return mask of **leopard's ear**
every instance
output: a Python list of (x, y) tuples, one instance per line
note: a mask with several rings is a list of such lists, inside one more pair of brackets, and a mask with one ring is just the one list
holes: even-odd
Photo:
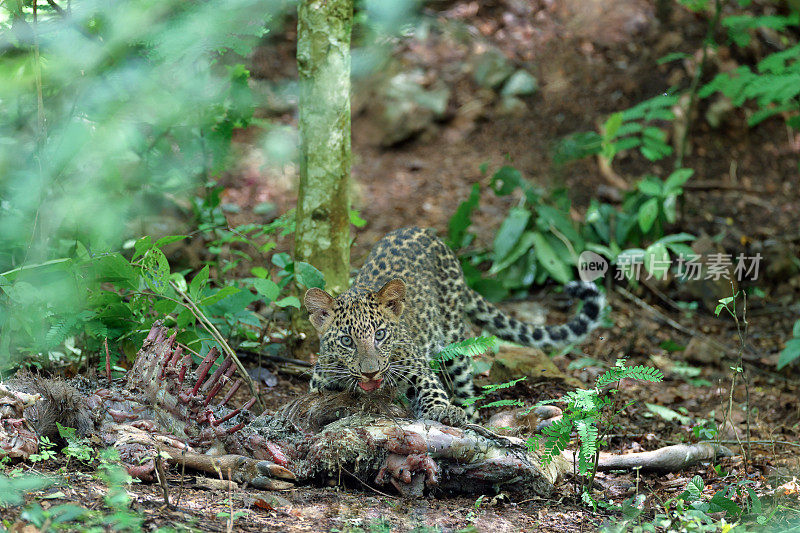
[(304, 297), (304, 302), (309, 314), (309, 318), (312, 324), (320, 334), (330, 325), (333, 315), (334, 298), (326, 292), (318, 288), (311, 288), (306, 293)]
[(395, 319), (399, 318), (403, 311), (406, 287), (405, 282), (401, 279), (397, 278), (388, 282), (376, 293), (376, 297), (379, 304), (386, 307), (394, 316)]

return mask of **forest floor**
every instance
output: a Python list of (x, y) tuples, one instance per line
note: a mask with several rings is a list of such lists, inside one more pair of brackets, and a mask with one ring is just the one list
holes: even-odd
[[(674, 51), (697, 54), (708, 21), (678, 7), (659, 21), (653, 3), (641, 0), (481, 1), (434, 2), (440, 9), (427, 14), (442, 27), (466, 27), (473, 40), (466, 44), (445, 31), (432, 31), (423, 39), (402, 39), (395, 44), (394, 57), (403, 69), (419, 71), (431, 83), (438, 79), (451, 91), (446, 111), (401, 142), (384, 147), (368, 97), (357, 93), (353, 106), (354, 207), (368, 223), (356, 231), (352, 259), (358, 267), (375, 241), (390, 230), (409, 225), (428, 226), (445, 235), (449, 219), (474, 183), (488, 183), (480, 168), (486, 162), (490, 171), (510, 163), (540, 187), (567, 187), (576, 213), (583, 213), (592, 197), (620, 195), (595, 159), (585, 159), (557, 169), (550, 163), (554, 141), (570, 133), (595, 129), (609, 115), (677, 85), (686, 87), (691, 76), (689, 63), (656, 64), (657, 58)], [(800, 477), (800, 380), (796, 371), (774, 372), (778, 350), (790, 335), (800, 299), (800, 275), (780, 266), (786, 257), (797, 257), (800, 242), (799, 137), (776, 118), (750, 129), (742, 112), (732, 111), (718, 130), (707, 124), (702, 106), (691, 127), (685, 166), (697, 171), (687, 188), (680, 224), (671, 230), (709, 236), (729, 254), (749, 253), (769, 241), (777, 254), (766, 258), (762, 278), (755, 284), (764, 294), (748, 302), (744, 360), (746, 385), (740, 375), (730, 390), (740, 340), (734, 320), (714, 316), (715, 290), (694, 310), (674, 309), (674, 302), (689, 299), (671, 286), (639, 287), (632, 295), (609, 282), (610, 327), (593, 336), (578, 352), (553, 359), (564, 374), (590, 385), (603, 368), (599, 363), (575, 370), (568, 365), (584, 355), (610, 366), (619, 358), (660, 368), (666, 375), (664, 383), (625, 383), (619, 396), (629, 403), (607, 443), (609, 451), (624, 453), (695, 440), (690, 428), (714, 420), (727, 440), (751, 439), (751, 461), (746, 465), (740, 456), (722, 460), (722, 475), (706, 464), (668, 475), (624, 473), (598, 475), (598, 494), (617, 503), (639, 491), (651, 508), (682, 491), (693, 475), (703, 476), (708, 495), (724, 485), (747, 478), (758, 493), (769, 497), (777, 487)], [(236, 489), (232, 492), (202, 489), (197, 477), (170, 474), (172, 497), (182, 494), (177, 510), (164, 507), (158, 485), (136, 485), (129, 490), (151, 526), (181, 523), (212, 532), (227, 529), (218, 512), (244, 511), (233, 526), (236, 531), (427, 531), (587, 531), (619, 516), (588, 511), (575, 495), (574, 479), (563, 480), (556, 499), (492, 504), (465, 497), (407, 500), (350, 481), (346, 487), (300, 488), (278, 493)], [(225, 201), (240, 205), (235, 222), (261, 220), (252, 209), (263, 202), (274, 203), (278, 213), (294, 205), (296, 166), (268, 167), (253, 141), (256, 131), (240, 134), (241, 164), (226, 177)], [(514, 64), (526, 66), (538, 79), (540, 89), (509, 111), (494, 91), (479, 88), (468, 71), (459, 70), (481, 46), (495, 46)], [(268, 81), (294, 77), (294, 30), (274, 34), (252, 61), (253, 76)], [(480, 243), (487, 246), (515, 198), (484, 193), (473, 224)], [(631, 153), (614, 162), (614, 173), (630, 185), (647, 172), (664, 177), (672, 169)], [(570, 391), (562, 379), (523, 382), (503, 394), (532, 403)], [(276, 406), (308, 386), (304, 378), (287, 375), (272, 366), (279, 383), (264, 392), (269, 405)], [(75, 473), (69, 487), (60, 487), (65, 501), (78, 496), (86, 503), (100, 497), (101, 485)], [(763, 52), (755, 43), (743, 58), (722, 46), (714, 56), (709, 77), (726, 61), (751, 62)], [(295, 125), (293, 109), (264, 109), (264, 117)], [(669, 407), (687, 418), (666, 420), (648, 409), (645, 402)], [(555, 305), (547, 288), (529, 298), (548, 311)], [(531, 302), (509, 302), (505, 308), (523, 315), (530, 312)], [(798, 507), (798, 492), (775, 502)], [(547, 320), (563, 319), (569, 311), (558, 307)], [(688, 349), (671, 352), (662, 347), (669, 341)], [(722, 353), (710, 346), (707, 337), (728, 347)], [(727, 423), (721, 418), (730, 401), (733, 407)], [(749, 397), (750, 415), (741, 408)]]

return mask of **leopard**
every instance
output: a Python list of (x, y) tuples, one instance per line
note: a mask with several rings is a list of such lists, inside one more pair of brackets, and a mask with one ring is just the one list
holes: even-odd
[(467, 285), (461, 264), (452, 249), (430, 229), (408, 227), (393, 231), (376, 243), (348, 289), (334, 297), (318, 287), (308, 289), (304, 297), (304, 303), (320, 341), (319, 355), (313, 367), (310, 383), (310, 392), (349, 391), (357, 396), (387, 392), (408, 401), (414, 417), (459, 426), (475, 422), (477, 417), (471, 399), (475, 394), (470, 357), (458, 356), (433, 365), (431, 361), (448, 345), (471, 338), (472, 324), (502, 339), (522, 345), (549, 350), (580, 342), (601, 323), (601, 313), (605, 306), (605, 295), (593, 282), (575, 281), (565, 285), (566, 293), (583, 301), (577, 313), (565, 323), (554, 325), (532, 325), (507, 315)]

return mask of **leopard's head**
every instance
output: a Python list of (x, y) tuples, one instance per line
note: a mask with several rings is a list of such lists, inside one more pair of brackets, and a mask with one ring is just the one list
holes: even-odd
[(338, 383), (342, 389), (373, 391), (384, 385), (384, 379), (391, 385), (395, 380), (390, 369), (390, 357), (400, 340), (398, 333), (399, 319), (403, 311), (406, 285), (402, 279), (392, 279), (377, 292), (355, 289), (351, 289), (335, 299), (323, 290), (316, 288), (308, 289), (304, 299), (310, 320), (320, 336), (320, 356), (315, 369), (330, 380)]

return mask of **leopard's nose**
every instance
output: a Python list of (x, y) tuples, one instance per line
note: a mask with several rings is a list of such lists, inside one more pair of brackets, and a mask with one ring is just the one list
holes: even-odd
[(369, 380), (373, 380), (378, 373), (379, 372), (362, 372), (362, 375)]

